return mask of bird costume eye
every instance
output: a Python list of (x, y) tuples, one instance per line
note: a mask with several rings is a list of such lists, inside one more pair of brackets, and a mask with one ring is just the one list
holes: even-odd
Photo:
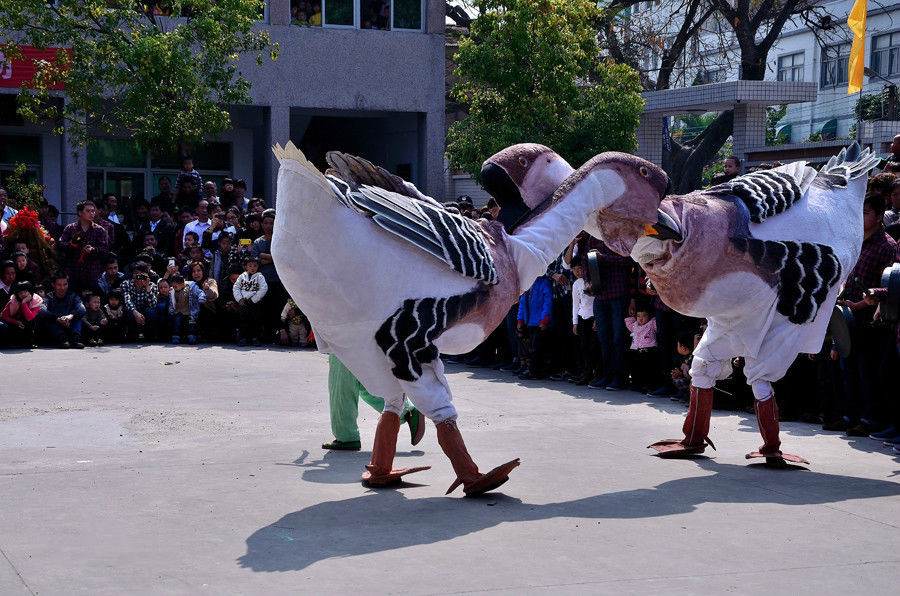
[(646, 178), (649, 176), (649, 171), (646, 167), (642, 166), (641, 166), (639, 170), (640, 175)]
[(527, 159), (523, 157), (519, 157), (518, 160), (519, 164), (523, 167), (527, 167), (528, 163), (528, 161)]

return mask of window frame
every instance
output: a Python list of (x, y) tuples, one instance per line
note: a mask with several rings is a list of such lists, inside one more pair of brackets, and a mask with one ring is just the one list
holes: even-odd
[[(352, 29), (363, 30), (370, 30), (361, 28), (361, 14), (362, 4), (368, 0), (352, 0), (353, 10), (353, 25), (343, 25), (326, 23), (327, 5), (330, 0), (321, 0), (322, 18), (322, 23), (321, 28), (338, 29), (348, 30)], [(396, 27), (394, 21), (396, 13), (395, 8), (395, 4), (396, 0), (387, 0), (390, 4), (390, 29), (380, 31), (393, 31), (411, 33), (425, 33), (425, 27), (427, 4), (426, 0), (418, 0), (420, 5), (420, 28), (402, 28)]]
[[(873, 36), (870, 54), (870, 67), (880, 75), (886, 78), (900, 78), (900, 30), (896, 30)], [(894, 66), (895, 70), (893, 73), (887, 72), (882, 72), (876, 65), (876, 55), (886, 54), (888, 58), (888, 70), (890, 67), (890, 61), (892, 52), (894, 55)], [(885, 37), (889, 37), (889, 45), (883, 49), (876, 49), (876, 41)], [(880, 56), (878, 56), (879, 60), (880, 67)]]
[[(830, 88), (834, 88), (849, 82), (849, 68), (846, 64), (842, 73), (841, 66), (842, 60), (845, 64), (849, 59), (851, 45), (849, 41), (828, 46), (822, 49), (821, 71), (819, 85), (821, 89)], [(827, 81), (826, 77), (829, 65), (834, 65), (835, 69), (834, 81)], [(837, 54), (828, 54), (836, 48)], [(840, 73), (844, 75), (843, 80), (839, 77)], [(845, 54), (843, 50), (847, 50)]]
[[(776, 80), (786, 82), (803, 82), (805, 78), (805, 51), (802, 50), (798, 52), (793, 52), (778, 56), (776, 63)], [(781, 75), (789, 73), (793, 76), (794, 72), (799, 72), (799, 78), (785, 78)], [(782, 61), (791, 58), (791, 64), (788, 66), (783, 66)], [(799, 56), (802, 60), (801, 64), (797, 64), (796, 59)]]

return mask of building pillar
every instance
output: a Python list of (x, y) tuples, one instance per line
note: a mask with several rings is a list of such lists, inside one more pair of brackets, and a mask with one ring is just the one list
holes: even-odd
[(443, 175), (444, 171), (445, 133), (445, 111), (443, 109), (425, 113), (419, 120), (419, 134), (420, 154), (419, 161), (420, 187), (425, 194), (439, 201), (443, 201), (445, 188)]
[(269, 25), (290, 25), (290, 0), (269, 0)]
[(652, 113), (646, 114), (642, 113), (640, 116), (639, 126), (636, 132), (638, 144), (637, 155), (657, 165), (661, 166), (662, 162), (663, 142), (663, 122), (664, 116), (659, 113)]
[(265, 159), (266, 169), (265, 187), (263, 196), (268, 197), (267, 203), (275, 207), (277, 185), (277, 177), (280, 164), (270, 149), (277, 143), (283, 146), (290, 140), (290, 106), (270, 106), (268, 110), (268, 130)]
[(77, 203), (87, 198), (87, 152), (85, 146), (77, 146), (73, 144), (68, 132), (64, 132), (61, 141), (62, 164), (61, 171), (61, 185), (63, 190), (61, 198), (60, 211), (62, 216), (61, 221), (62, 225), (74, 221)]
[(761, 105), (735, 104), (734, 109), (733, 142), (733, 154), (742, 160), (746, 160), (749, 150), (766, 146), (766, 107)]

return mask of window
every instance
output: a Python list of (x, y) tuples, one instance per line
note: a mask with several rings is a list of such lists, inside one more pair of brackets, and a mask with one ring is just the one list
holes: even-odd
[(700, 76), (701, 84), (706, 84), (722, 82), (726, 81), (726, 74), (724, 69), (717, 69), (713, 70), (703, 71)]
[(833, 46), (823, 49), (821, 80), (821, 87), (835, 86), (848, 83), (848, 63), (850, 51), (850, 44), (842, 44), (837, 46)]
[(874, 37), (873, 42), (871, 60), (871, 67), (879, 74), (883, 76), (895, 76), (900, 74), (900, 32), (892, 33)]
[(397, 30), (420, 31), (424, 30), (424, 0), (291, 0), (292, 24), (300, 25), (383, 30)]
[(777, 81), (802, 82), (804, 79), (804, 53), (802, 52), (784, 56), (778, 57), (778, 66)]

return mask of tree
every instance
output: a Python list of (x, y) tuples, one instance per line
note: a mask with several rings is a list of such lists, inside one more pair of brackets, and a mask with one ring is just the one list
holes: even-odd
[(468, 106), (468, 116), (450, 126), (447, 153), (452, 165), (478, 177), (483, 159), (504, 147), (521, 142), (537, 142), (549, 146), (576, 166), (597, 153), (608, 150), (633, 151), (636, 147), (635, 132), (643, 102), (640, 96), (640, 82), (637, 74), (631, 67), (601, 59), (593, 25), (598, 13), (594, 3), (568, 0), (483, 0), (476, 3), (480, 14), (471, 24), (470, 34), (460, 40), (459, 51), (455, 58), (460, 79), (451, 92), (452, 98)]
[[(170, 154), (178, 144), (202, 143), (205, 137), (227, 130), (230, 125), (229, 105), (249, 102), (250, 85), (237, 68), (240, 55), (254, 52), (259, 65), (265, 52), (275, 61), (279, 48), (271, 43), (268, 32), (253, 29), (264, 8), (264, 0), (176, 0), (169, 2), (126, 0), (3, 0), (0, 4), (0, 37), (7, 40), (0, 49), (9, 58), (23, 58), (19, 45), (59, 49), (54, 60), (38, 60), (36, 75), (19, 93), (19, 113), (32, 121), (48, 120), (55, 123), (54, 133), (61, 134), (65, 130), (76, 145), (84, 145), (96, 133), (124, 132), (132, 135), (142, 148)], [(65, 101), (60, 104), (56, 87), (64, 86)]]
[[(624, 13), (635, 4), (637, 0), (612, 0), (605, 5), (599, 29), (602, 33), (603, 45), (615, 59), (640, 68), (642, 59), (655, 52), (658, 59), (658, 69), (641, 69), (646, 91), (668, 89), (677, 83), (684, 85), (689, 83), (678, 79), (703, 67), (705, 59), (715, 64), (737, 64), (740, 80), (764, 80), (769, 52), (787, 22), (794, 19), (809, 27), (824, 46), (838, 34), (836, 25), (847, 17), (833, 15), (821, 0), (665, 0), (663, 7), (667, 18), (659, 20), (625, 18)], [(669, 151), (664, 151), (663, 166), (669, 174), (676, 192), (687, 192), (700, 186), (704, 166), (712, 160), (733, 131), (733, 110), (720, 112), (704, 131), (686, 143), (671, 142)]]

